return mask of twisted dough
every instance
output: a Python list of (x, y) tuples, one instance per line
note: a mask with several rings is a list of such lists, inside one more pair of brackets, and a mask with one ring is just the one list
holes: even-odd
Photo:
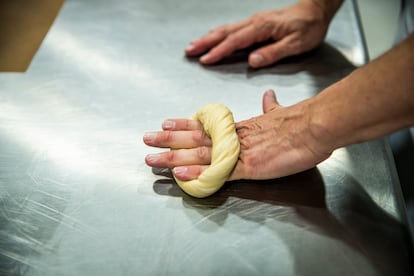
[(221, 104), (209, 104), (198, 110), (193, 119), (200, 121), (206, 133), (212, 139), (212, 157), (210, 166), (196, 179), (189, 181), (181, 181), (174, 177), (179, 186), (187, 193), (192, 196), (200, 198), (209, 196), (221, 188), (229, 176), (238, 160), (240, 149), (240, 145), (236, 131), (233, 116), (230, 110), (225, 106)]

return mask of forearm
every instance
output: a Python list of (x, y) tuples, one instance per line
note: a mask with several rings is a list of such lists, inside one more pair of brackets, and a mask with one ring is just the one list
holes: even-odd
[(328, 151), (342, 146), (374, 139), (404, 128), (414, 125), (414, 56), (413, 52), (414, 46), (414, 34), (379, 58), (369, 64), (358, 69), (342, 80), (329, 87), (308, 102), (310, 113), (310, 124), (312, 132), (316, 139), (324, 143)]

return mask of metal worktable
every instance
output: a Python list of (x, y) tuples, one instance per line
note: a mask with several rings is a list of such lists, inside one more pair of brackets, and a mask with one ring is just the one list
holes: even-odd
[(261, 114), (261, 94), (268, 88), (276, 89), (281, 104), (290, 105), (313, 95), (366, 61), (366, 54), (354, 2), (347, 0), (333, 21), (324, 45), (309, 54), (283, 61), (269, 68), (252, 71), (246, 62), (246, 52), (241, 51), (217, 65), (204, 67), (195, 60), (184, 58), (183, 51), (189, 42), (215, 26), (245, 18), (257, 11), (285, 6), (295, 1), (177, 0), (125, 0), (121, 1), (67, 0), (27, 72), (0, 74), (0, 275), (405, 275), (410, 273), (412, 257), (398, 182), (386, 143), (379, 140), (340, 149), (316, 168), (290, 177), (266, 181), (238, 181), (226, 184), (217, 194), (205, 199), (192, 198), (183, 193), (170, 178), (157, 175), (144, 163), (144, 155), (158, 151), (144, 145), (141, 138), (146, 131), (158, 130), (164, 118), (189, 117), (200, 107), (208, 103), (223, 103), (232, 110), (237, 121)]

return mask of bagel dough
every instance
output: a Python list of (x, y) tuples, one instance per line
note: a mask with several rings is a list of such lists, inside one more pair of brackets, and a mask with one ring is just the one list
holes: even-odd
[(210, 166), (196, 179), (189, 181), (181, 181), (174, 177), (178, 185), (187, 193), (192, 196), (200, 198), (206, 197), (212, 194), (221, 188), (231, 173), (238, 159), (240, 150), (240, 145), (236, 131), (232, 112), (225, 106), (221, 104), (209, 104), (197, 111), (193, 118), (201, 122), (206, 133), (212, 139), (212, 156)]

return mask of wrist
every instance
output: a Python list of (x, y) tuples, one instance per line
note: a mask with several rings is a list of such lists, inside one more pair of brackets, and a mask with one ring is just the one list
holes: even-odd
[(298, 3), (301, 3), (307, 5), (313, 9), (316, 12), (326, 25), (330, 25), (329, 24), (336, 13), (337, 11), (340, 7), (343, 1), (344, 0), (302, 0)]
[(326, 88), (315, 96), (310, 99), (309, 108), (309, 127), (313, 137), (318, 141), (323, 151), (327, 152), (331, 152), (338, 148), (351, 144), (361, 142), (367, 140), (364, 136), (364, 126), (361, 122), (362, 110), (366, 107), (361, 102), (360, 98), (357, 103), (352, 102), (354, 93), (358, 94), (358, 82), (352, 79), (353, 72), (350, 75)]
[(335, 123), (338, 120), (330, 109), (331, 106), (326, 101), (326, 97), (320, 96), (324, 91), (321, 92), (321, 93), (307, 100), (306, 99), (307, 104), (308, 124), (310, 139), (314, 145), (314, 147), (318, 152), (326, 154), (330, 154), (336, 149), (342, 146), (339, 133), (336, 128)]

